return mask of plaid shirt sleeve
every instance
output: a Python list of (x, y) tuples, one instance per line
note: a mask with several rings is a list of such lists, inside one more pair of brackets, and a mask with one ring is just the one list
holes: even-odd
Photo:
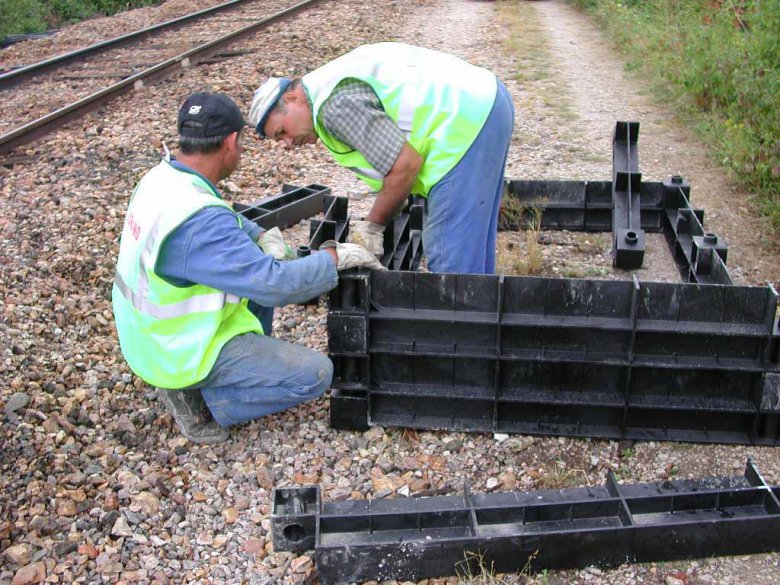
[(377, 95), (368, 83), (355, 79), (347, 79), (340, 82), (321, 108), (318, 116), (320, 124), (330, 133), (339, 140), (359, 151), (372, 166), (377, 171), (386, 176), (394, 164), (406, 140), (404, 135), (392, 119), (387, 116)]

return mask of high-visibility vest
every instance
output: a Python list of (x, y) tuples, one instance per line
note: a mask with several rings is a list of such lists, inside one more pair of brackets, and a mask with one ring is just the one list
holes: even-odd
[(374, 190), (380, 190), (384, 178), (359, 152), (335, 138), (318, 121), (319, 111), (338, 83), (347, 78), (355, 78), (370, 84), (378, 96), (387, 115), (397, 124), (411, 145), (425, 161), (412, 188), (412, 193), (427, 196), (431, 188), (459, 162), (478, 135), (494, 104), (498, 82), (492, 72), (472, 65), (452, 55), (400, 43), (379, 43), (360, 47), (303, 76), (302, 82), (311, 101), (315, 132), (338, 163), (352, 170)]
[[(144, 176), (137, 186), (129, 204), (121, 238), (118, 262), (112, 293), (113, 310), (122, 353), (132, 370), (147, 383), (163, 388), (176, 389), (187, 387), (204, 379), (211, 370), (223, 345), (235, 336), (249, 332), (263, 333), (260, 322), (247, 308), (248, 301), (216, 289), (198, 284), (181, 287), (170, 284), (154, 272), (162, 244), (177, 227), (203, 208), (210, 206), (221, 206), (232, 210), (210, 183), (196, 174), (178, 170), (165, 160)], [(239, 227), (242, 220), (236, 215)]]

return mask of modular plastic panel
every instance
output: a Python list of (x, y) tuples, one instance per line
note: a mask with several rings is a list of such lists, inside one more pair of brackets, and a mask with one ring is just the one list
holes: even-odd
[(776, 293), (771, 287), (729, 286), (474, 275), (454, 275), (391, 271), (343, 275), (338, 289), (331, 294), (328, 322), (330, 351), (335, 367), (330, 421), (338, 428), (364, 428), (369, 425), (618, 438), (735, 443), (778, 444), (778, 387)]
[(755, 553), (780, 550), (780, 488), (768, 486), (749, 460), (743, 477), (719, 477), (640, 484), (619, 484), (610, 472), (605, 486), (542, 491), (471, 494), (466, 485), (463, 494), (432, 497), (321, 502), (319, 487), (276, 488), (274, 492), (272, 515), (273, 549), (297, 552), (314, 549), (320, 581), (325, 585), (376, 580), (412, 580), (457, 574), (479, 574), (478, 560), (497, 572), (584, 567), (591, 565), (612, 566), (628, 562), (670, 561), (677, 559)]
[[(514, 214), (506, 212), (506, 208), (513, 205), (505, 202), (505, 210), (500, 219), (499, 229), (516, 231), (529, 225), (532, 221), (532, 211), (535, 207), (541, 210), (541, 229), (604, 232), (612, 230), (612, 181), (509, 180), (507, 184), (506, 201), (516, 200)], [(663, 183), (657, 182), (648, 182), (642, 181), (639, 190), (641, 207), (640, 218), (642, 229), (649, 232), (658, 232), (663, 231), (665, 223)]]
[(640, 193), (641, 177), (638, 160), (638, 143), (639, 122), (618, 122), (614, 131), (613, 148), (612, 202), (613, 266), (624, 269), (636, 269), (642, 266), (645, 248), (645, 235), (640, 225)]
[(663, 183), (665, 206), (665, 215), (664, 232), (667, 236), (668, 241), (683, 280), (689, 282), (716, 284), (733, 284), (725, 264), (727, 257), (728, 246), (725, 241), (714, 233), (706, 232), (704, 228), (703, 213), (694, 211), (689, 204), (690, 186), (682, 177), (673, 176), (666, 179)]
[(269, 229), (273, 227), (284, 229), (304, 219), (309, 218), (323, 211), (324, 197), (331, 194), (331, 188), (320, 185), (313, 184), (305, 187), (299, 187), (292, 185), (284, 185), (281, 194), (259, 200), (251, 204), (233, 203), (234, 210), (243, 217), (255, 223), (264, 229)]

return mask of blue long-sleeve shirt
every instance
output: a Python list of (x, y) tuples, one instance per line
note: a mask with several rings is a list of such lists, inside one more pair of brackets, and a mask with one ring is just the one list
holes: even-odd
[[(298, 260), (279, 262), (273, 256), (265, 254), (255, 241), (263, 230), (248, 220), (242, 221), (243, 229), (238, 226), (234, 213), (221, 206), (203, 208), (171, 232), (161, 248), (155, 270), (159, 276), (175, 286), (187, 286), (195, 283), (205, 285), (253, 301), (262, 306), (271, 307), (306, 301), (332, 289), (337, 285), (338, 277), (335, 264), (330, 254), (316, 253)], [(183, 172), (198, 173), (177, 161), (171, 161), (173, 166)]]

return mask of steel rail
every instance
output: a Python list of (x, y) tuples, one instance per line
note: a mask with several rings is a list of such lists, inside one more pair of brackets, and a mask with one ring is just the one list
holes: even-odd
[(176, 26), (189, 21), (231, 8), (251, 0), (230, 0), (230, 1), (196, 12), (184, 15), (180, 17), (110, 39), (73, 51), (65, 53), (0, 74), (0, 89), (11, 87), (39, 74), (53, 70), (85, 56), (90, 55), (134, 41), (152, 33)]
[(165, 77), (176, 70), (190, 65), (194, 57), (205, 57), (215, 53), (217, 49), (240, 39), (269, 24), (280, 20), (316, 3), (321, 0), (305, 0), (298, 4), (209, 42), (196, 47), (149, 68), (38, 119), (28, 123), (10, 132), (0, 136), (0, 154), (5, 154), (17, 147), (31, 142), (70, 121), (80, 117), (113, 99), (136, 88), (140, 89), (147, 82), (152, 82)]

